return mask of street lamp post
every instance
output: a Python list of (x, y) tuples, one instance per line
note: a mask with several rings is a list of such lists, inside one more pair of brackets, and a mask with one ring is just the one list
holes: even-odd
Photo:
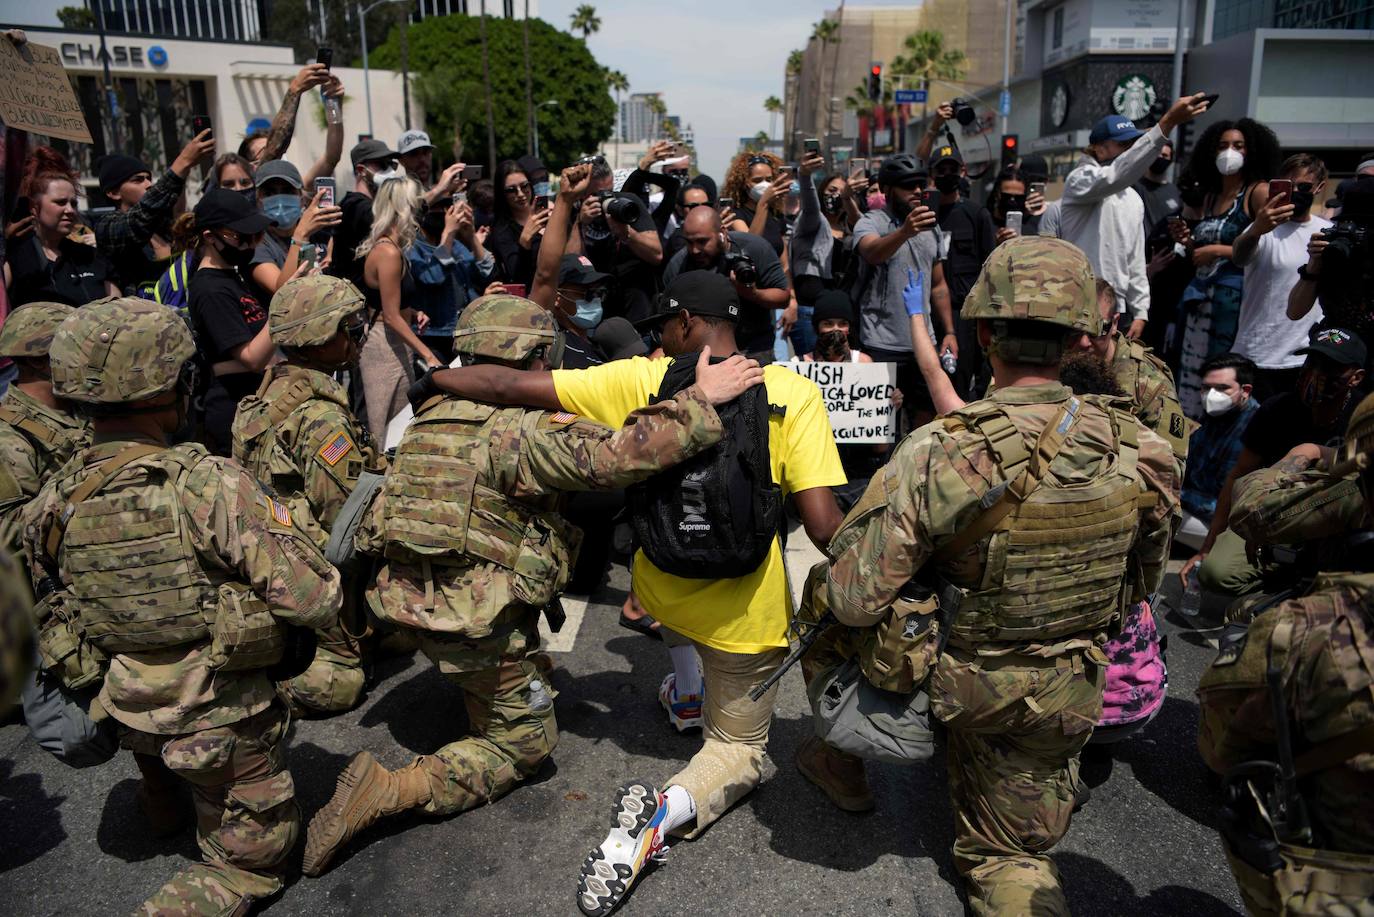
[(540, 151), (538, 119), (538, 115), (539, 109), (558, 105), (558, 101), (556, 100), (547, 100), (538, 104), (535, 108), (533, 122), (533, 152), (536, 159), (540, 158)]
[(370, 84), (366, 22), (365, 18), (368, 12), (379, 6), (391, 3), (398, 3), (409, 2), (409, 0), (375, 0), (365, 8), (360, 1), (354, 5), (359, 19), (360, 35), (363, 63), (365, 87), (365, 95), (368, 124), (368, 132), (370, 136), (374, 135), (373, 117), (370, 93)]

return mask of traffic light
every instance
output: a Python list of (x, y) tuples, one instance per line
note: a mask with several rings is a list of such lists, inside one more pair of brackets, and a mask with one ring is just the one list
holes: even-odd
[(1177, 130), (1175, 147), (1173, 153), (1173, 160), (1178, 163), (1186, 160), (1192, 149), (1193, 141), (1192, 135), (1195, 125), (1193, 121), (1186, 121), (1179, 126)]
[(876, 61), (871, 64), (867, 85), (867, 94), (870, 101), (875, 102), (880, 102), (882, 97), (882, 63)]
[(1014, 167), (1017, 163), (1019, 158), (1018, 141), (1018, 134), (1005, 134), (1002, 136), (1001, 155), (1001, 167), (1004, 169)]

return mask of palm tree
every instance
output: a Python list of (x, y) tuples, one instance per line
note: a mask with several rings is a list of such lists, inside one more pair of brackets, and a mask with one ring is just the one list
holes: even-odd
[(802, 50), (798, 49), (794, 49), (789, 54), (786, 66), (786, 74), (790, 76), (800, 75), (803, 65), (803, 61), (804, 55)]
[[(836, 19), (824, 19), (814, 25), (811, 39), (821, 41), (821, 65), (818, 69), (818, 92), (822, 88), (821, 83), (827, 70), (824, 63), (826, 49), (833, 43), (836, 47), (836, 58), (840, 41), (840, 20)], [(835, 60), (832, 60), (828, 70), (830, 77), (829, 91), (818, 97), (826, 99), (825, 142), (828, 150), (830, 138), (834, 131), (833, 124), (834, 107), (833, 98), (835, 94), (834, 82), (836, 77)]]
[(660, 94), (655, 93), (646, 100), (646, 105), (650, 111), (654, 116), (654, 133), (650, 140), (657, 140), (662, 129), (663, 119), (666, 114), (666, 105), (663, 101)]
[(800, 77), (804, 62), (804, 52), (798, 49), (794, 49), (788, 55), (785, 72), (785, 96), (787, 110), (784, 117), (785, 146), (790, 147), (792, 134), (791, 129), (795, 128), (798, 111), (800, 91)]
[(783, 102), (775, 96), (769, 96), (763, 103), (764, 110), (770, 114), (770, 135), (776, 135), (776, 123), (777, 115), (783, 112)]
[(764, 150), (768, 144), (770, 139), (766, 132), (760, 131), (751, 140), (746, 143), (746, 150), (752, 152), (760, 152)]
[(870, 120), (873, 126), (868, 135), (868, 155), (872, 155), (874, 132), (877, 128), (877, 116), (879, 112), (884, 112), (893, 105), (893, 88), (890, 82), (884, 82), (880, 98), (876, 103), (870, 99), (866, 82), (858, 84), (844, 101), (845, 107), (854, 112), (860, 121)]
[(590, 35), (599, 31), (601, 21), (597, 15), (595, 7), (587, 4), (581, 4), (571, 16), (571, 30), (580, 31), (585, 42)]
[(621, 119), (621, 93), (628, 90), (629, 84), (627, 76), (620, 71), (607, 69), (605, 72), (608, 88), (615, 93), (616, 101), (615, 144), (615, 157), (617, 164), (619, 161), (619, 145), (623, 131)]
[(489, 173), (494, 173), (496, 165), (496, 154), (494, 120), (494, 110), (492, 98), (486, 22), (485, 0), (481, 0), (480, 13), (480, 30), (482, 50), (483, 78), (483, 83), (486, 101), (488, 158), (487, 169)]
[(927, 102), (923, 104), (922, 120), (928, 119), (928, 104), (930, 81), (935, 80), (958, 80), (965, 74), (967, 59), (962, 49), (945, 50), (943, 33), (933, 30), (923, 30), (908, 35), (902, 44), (907, 53), (897, 57), (890, 63), (889, 72), (894, 75), (919, 76), (927, 93)]

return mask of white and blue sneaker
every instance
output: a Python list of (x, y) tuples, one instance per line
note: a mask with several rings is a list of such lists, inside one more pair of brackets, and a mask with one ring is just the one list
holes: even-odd
[(704, 698), (701, 694), (692, 694), (680, 695), (676, 688), (676, 673), (670, 672), (665, 676), (660, 688), (659, 697), (661, 705), (667, 713), (671, 725), (681, 733), (693, 729), (703, 729), (702, 707)]
[(666, 798), (655, 787), (643, 780), (619, 788), (612, 812), (612, 828), (605, 840), (588, 854), (581, 869), (577, 899), (578, 907), (589, 917), (604, 917), (616, 908), (649, 862), (663, 862), (666, 850), (663, 827), (667, 812)]

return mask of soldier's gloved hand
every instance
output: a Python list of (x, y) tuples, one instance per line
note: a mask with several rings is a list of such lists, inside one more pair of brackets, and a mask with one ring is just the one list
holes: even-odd
[(915, 273), (908, 267), (908, 281), (903, 290), (903, 301), (908, 315), (913, 317), (923, 314), (924, 309), (923, 284), (924, 272)]
[(442, 390), (436, 384), (433, 377), (436, 370), (443, 367), (430, 367), (422, 376), (409, 386), (407, 394), (408, 400), (413, 409), (418, 409), (426, 401), (435, 395), (442, 394)]

